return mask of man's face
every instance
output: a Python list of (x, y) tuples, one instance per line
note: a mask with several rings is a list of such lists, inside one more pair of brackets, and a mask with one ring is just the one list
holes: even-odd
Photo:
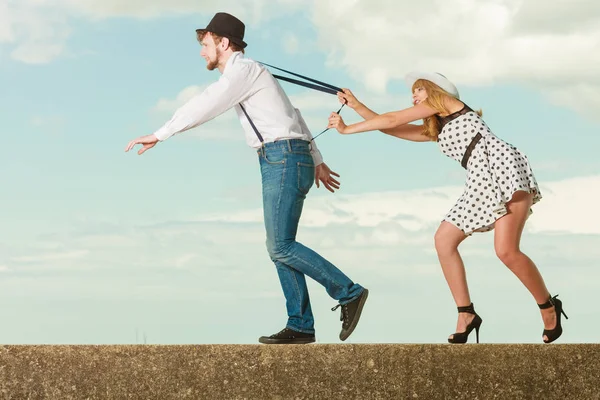
[(221, 53), (220, 46), (215, 43), (214, 39), (210, 33), (206, 33), (203, 38), (201, 42), (202, 48), (200, 55), (206, 60), (207, 64), (207, 69), (211, 71), (217, 68), (220, 59)]

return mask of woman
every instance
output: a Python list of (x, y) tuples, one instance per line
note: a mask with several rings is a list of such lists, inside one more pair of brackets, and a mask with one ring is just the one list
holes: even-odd
[[(470, 298), (463, 261), (458, 251), (459, 244), (475, 232), (485, 232), (495, 229), (494, 244), (497, 256), (521, 281), (533, 296), (541, 311), (544, 324), (543, 341), (550, 344), (562, 334), (561, 313), (567, 318), (560, 300), (550, 295), (536, 266), (528, 256), (521, 252), (519, 246), (522, 232), (532, 206), (542, 198), (539, 188), (527, 159), (517, 148), (494, 135), (481, 118), (481, 111), (476, 112), (460, 100), (458, 90), (448, 79), (439, 73), (413, 72), (406, 76), (407, 83), (412, 89), (413, 107), (379, 115), (358, 101), (349, 89), (337, 94), (340, 102), (345, 103), (366, 120), (347, 126), (338, 113), (331, 113), (328, 128), (336, 128), (342, 135), (377, 130), (402, 139), (419, 142), (436, 141), (443, 154), (460, 162), (466, 170), (467, 179), (464, 192), (442, 221), (435, 235), (435, 246), (440, 264), (458, 309), (457, 331), (448, 338), (449, 343), (466, 343), (470, 333), (475, 329), (477, 342), (482, 319), (475, 311)], [(408, 124), (421, 119), (424, 125)]]

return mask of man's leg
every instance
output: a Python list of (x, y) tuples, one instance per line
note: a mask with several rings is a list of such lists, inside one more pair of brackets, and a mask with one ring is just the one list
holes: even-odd
[(314, 251), (296, 241), (296, 235), (305, 197), (314, 182), (314, 165), (307, 147), (292, 148), (293, 144), (287, 141), (271, 148), (267, 147), (261, 160), (261, 167), (263, 182), (263, 199), (268, 252), (280, 271), (280, 278), (288, 306), (289, 327), (307, 330), (308, 324), (313, 324), (304, 275), (308, 275), (324, 286), (330, 296), (338, 301), (342, 305), (343, 333), (339, 336), (344, 340), (354, 328), (367, 295), (363, 287), (353, 282), (339, 269)]
[(286, 327), (298, 332), (310, 333), (314, 334), (314, 319), (311, 308), (309, 295), (304, 274), (292, 268), (274, 257), (273, 250), (275, 246), (277, 234), (282, 232), (280, 226), (285, 225), (278, 222), (281, 211), (280, 200), (285, 193), (284, 184), (284, 175), (287, 166), (283, 157), (283, 151), (279, 152), (278, 157), (265, 158), (264, 151), (260, 151), (260, 157), (262, 180), (263, 208), (267, 247), (270, 256), (276, 267), (278, 275), (286, 301), (288, 320)]
[(284, 294), (286, 298), (286, 306), (288, 313), (288, 321), (286, 325), (289, 328), (299, 332), (310, 333), (315, 334), (314, 323), (314, 319), (311, 308), (309, 294), (304, 274), (299, 272), (277, 260), (273, 260), (276, 267), (280, 282), (282, 286)]

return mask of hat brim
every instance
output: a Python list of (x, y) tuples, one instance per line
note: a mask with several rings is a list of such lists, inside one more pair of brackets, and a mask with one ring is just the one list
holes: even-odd
[(411, 88), (417, 80), (422, 79), (427, 80), (435, 84), (450, 94), (458, 99), (460, 98), (458, 90), (454, 84), (440, 74), (430, 72), (415, 71), (408, 73), (405, 77), (405, 81), (409, 88)]
[(212, 31), (205, 29), (196, 29), (196, 33), (199, 34), (205, 35), (208, 31), (209, 32), (216, 34), (216, 35), (228, 38), (231, 42), (241, 47), (241, 48), (245, 48), (248, 44), (242, 40), (238, 38), (234, 38), (224, 34), (217, 32)]

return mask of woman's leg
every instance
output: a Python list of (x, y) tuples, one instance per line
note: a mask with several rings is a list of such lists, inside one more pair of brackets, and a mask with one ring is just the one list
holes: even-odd
[[(467, 236), (457, 227), (445, 221), (439, 226), (434, 238), (437, 255), (445, 277), (457, 307), (468, 306), (471, 304), (463, 261), (458, 251), (458, 246)], [(474, 314), (464, 313), (459, 313), (456, 332), (464, 332), (467, 326), (474, 318)]]
[[(533, 261), (525, 254), (520, 249), (520, 244), (521, 236), (533, 199), (533, 194), (522, 191), (517, 191), (509, 203), (507, 203), (508, 214), (498, 219), (495, 224), (495, 231), (494, 244), (496, 253), (499, 259), (511, 270), (530, 292), (538, 304), (542, 304), (549, 300), (550, 294), (539, 271)], [(556, 324), (556, 315), (554, 307), (542, 310), (541, 311), (545, 329), (553, 329)]]

